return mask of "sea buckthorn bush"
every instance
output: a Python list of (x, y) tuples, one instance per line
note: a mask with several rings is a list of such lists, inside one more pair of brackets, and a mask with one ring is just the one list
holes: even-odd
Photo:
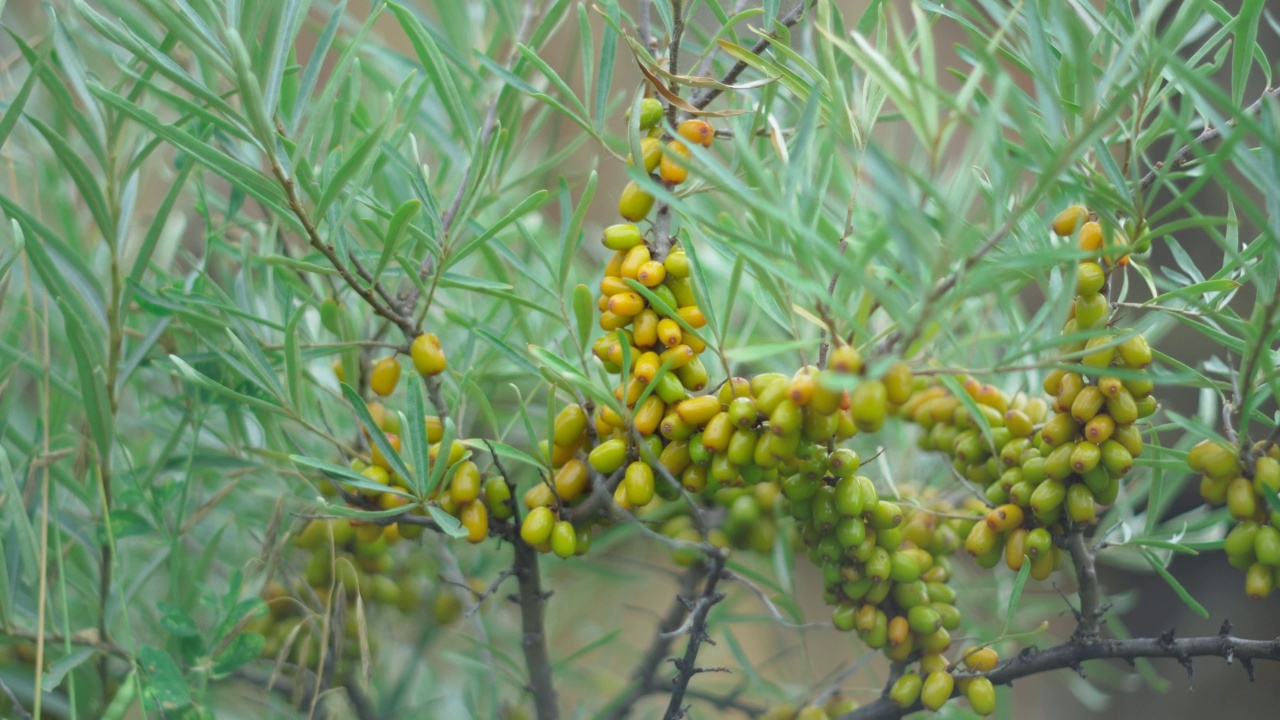
[[(1120, 686), (1152, 696), (1202, 663), (1227, 661), (1274, 683), (1280, 567), (1280, 221), (1280, 94), (1270, 87), (1278, 28), (1263, 3), (987, 3), (669, 0), (398, 2), (52, 0), (39, 8), (0, 3), (6, 33), (0, 271), (0, 716), (41, 718), (434, 717), (518, 718), (745, 717), (797, 720), (991, 716), (1084, 717)], [(1068, 681), (1081, 706), (1059, 707), (1022, 690), (1026, 676)], [(1240, 715), (1275, 706), (1262, 684), (1224, 700)]]

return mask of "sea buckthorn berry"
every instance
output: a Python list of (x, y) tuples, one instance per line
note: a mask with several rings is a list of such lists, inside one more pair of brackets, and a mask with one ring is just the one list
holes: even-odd
[[(663, 158), (663, 154), (661, 141), (658, 138), (646, 137), (640, 139), (641, 152), (646, 173), (652, 173), (659, 165)], [(628, 166), (634, 166), (634, 157), (629, 155), (628, 158)]]
[(814, 377), (808, 374), (800, 373), (793, 378), (788, 389), (788, 398), (796, 405), (802, 407), (807, 406), (813, 397), (816, 383)]
[(1116, 397), (1109, 397), (1105, 399), (1106, 412), (1110, 415), (1117, 425), (1130, 425), (1140, 418), (1139, 410), (1135, 400), (1127, 391), (1122, 390)]
[(990, 529), (998, 533), (1006, 532), (1022, 525), (1024, 514), (1022, 508), (1011, 504), (1005, 504), (997, 507), (990, 511), (986, 517), (985, 522)]
[(481, 490), (481, 478), (479, 468), (470, 460), (459, 464), (452, 477), (449, 488), (453, 501), (460, 506), (470, 502), (478, 498)]
[(674, 347), (669, 347), (665, 350), (658, 357), (667, 368), (674, 370), (678, 370), (691, 363), (697, 358), (693, 348), (686, 345), (678, 345)]
[(654, 260), (650, 260), (640, 266), (637, 272), (636, 280), (645, 286), (651, 288), (661, 283), (666, 278), (666, 269), (664, 264)]
[(1068, 488), (1066, 502), (1069, 516), (1076, 524), (1087, 524), (1092, 523), (1096, 516), (1096, 502), (1093, 494), (1089, 487), (1083, 484), (1077, 483), (1072, 485)]
[(1280, 567), (1280, 530), (1271, 525), (1259, 526), (1256, 534), (1253, 551), (1258, 561), (1266, 565), (1274, 567)]
[[(662, 118), (664, 110), (662, 103), (657, 98), (648, 97), (641, 99), (638, 121), (640, 131), (646, 131), (656, 127)], [(630, 120), (631, 111), (628, 109), (626, 118)]]
[[(388, 472), (392, 470), (389, 460), (384, 456), (380, 448), (375, 443), (370, 450), (372, 464)], [(397, 435), (389, 433), (385, 435), (388, 443), (395, 452), (398, 454), (401, 448), (401, 443), (400, 439)]]
[(658, 339), (660, 342), (670, 348), (681, 344), (683, 335), (682, 330), (678, 322), (669, 318), (663, 318), (658, 321), (656, 330)]
[(696, 119), (691, 119), (680, 122), (676, 129), (679, 136), (690, 142), (696, 143), (709, 148), (713, 143), (715, 136), (715, 130), (708, 121)]
[(912, 393), (913, 375), (910, 367), (906, 362), (899, 361), (890, 365), (882, 379), (886, 388), (886, 396), (890, 403), (897, 405), (902, 405), (910, 399)]
[(553, 554), (563, 559), (571, 557), (577, 553), (577, 531), (569, 521), (562, 520), (555, 523), (552, 528), (549, 538)]
[(632, 507), (642, 507), (652, 501), (655, 493), (655, 480), (652, 468), (646, 463), (642, 461), (636, 461), (628, 465), (624, 478), (625, 491), (627, 499)]
[(604, 229), (602, 236), (602, 242), (605, 247), (617, 251), (623, 251), (628, 250), (644, 242), (641, 232), (634, 224), (625, 223), (610, 226)]
[(549, 539), (554, 525), (556, 521), (554, 515), (548, 507), (539, 507), (531, 510), (522, 523), (520, 534), (525, 543), (532, 546), (540, 545)]
[(424, 376), (433, 376), (442, 373), (447, 367), (447, 360), (438, 337), (433, 333), (424, 333), (416, 337), (411, 346), (411, 358), (416, 370)]
[(655, 394), (646, 398), (634, 411), (632, 421), (636, 430), (646, 437), (656, 432), (660, 423), (666, 412), (666, 405), (662, 399)]
[(1076, 443), (1070, 457), (1070, 461), (1074, 472), (1082, 475), (1088, 472), (1098, 465), (1101, 459), (1101, 449), (1093, 443), (1086, 440)]
[(1086, 439), (1092, 443), (1100, 445), (1110, 438), (1115, 429), (1115, 420), (1109, 415), (1100, 413), (1091, 418), (1084, 426), (1083, 433)]
[(1096, 221), (1090, 221), (1081, 225), (1079, 233), (1079, 245), (1080, 249), (1091, 252), (1101, 249), (1104, 240), (1102, 226)]
[(923, 684), (920, 699), (923, 705), (927, 708), (935, 711), (941, 708), (950, 698), (954, 688), (954, 677), (949, 673), (939, 669), (929, 674)]
[(623, 328), (632, 321), (632, 317), (618, 314), (607, 310), (602, 312), (599, 321), (600, 327), (607, 332), (609, 332)]
[(889, 697), (892, 703), (899, 708), (908, 708), (914, 705), (919, 698), (922, 687), (922, 681), (919, 675), (914, 673), (906, 673), (897, 680), (890, 689)]
[(540, 507), (548, 507), (552, 505), (556, 502), (555, 492), (552, 487), (544, 482), (539, 482), (528, 489), (524, 494), (523, 501), (527, 508), (531, 510)]
[(620, 316), (624, 316), (630, 318), (635, 316), (645, 309), (645, 300), (637, 293), (629, 291), (610, 297), (607, 306), (608, 311)]
[(1077, 423), (1082, 424), (1086, 423), (1099, 413), (1104, 404), (1106, 399), (1103, 393), (1098, 387), (1090, 385), (1083, 388), (1076, 396), (1070, 407), (1071, 416)]
[(1258, 508), (1258, 499), (1253, 490), (1252, 484), (1247, 478), (1239, 477), (1228, 483), (1226, 505), (1231, 515), (1238, 520), (1247, 520), (1253, 518)]
[(1104, 369), (1110, 366), (1116, 354), (1116, 348), (1113, 344), (1113, 337), (1109, 334), (1105, 333), (1092, 337), (1086, 341), (1083, 355), (1080, 360), (1081, 364), (1096, 369)]
[(683, 306), (677, 309), (677, 315), (687, 323), (691, 327), (695, 329), (700, 329), (706, 325), (705, 317), (701, 309), (695, 305)]
[(384, 397), (394, 392), (399, 380), (401, 372), (401, 367), (395, 356), (389, 356), (376, 361), (370, 374), (369, 386), (371, 390), (380, 396)]
[[(573, 458), (564, 464), (557, 472), (554, 478), (554, 485), (556, 493), (562, 501), (567, 503), (572, 502), (582, 495), (588, 489), (590, 482), (590, 476), (586, 465), (581, 459)], [(541, 488), (546, 486), (542, 483)]]
[(828, 366), (833, 370), (838, 372), (856, 374), (861, 372), (863, 367), (863, 360), (857, 349), (851, 345), (843, 345), (832, 350), (829, 359)]
[(667, 145), (661, 156), (659, 167), (659, 173), (662, 181), (672, 184), (680, 184), (686, 180), (689, 172), (688, 167), (691, 154), (687, 146), (680, 141), (672, 140)]
[(704, 424), (721, 411), (721, 405), (719, 399), (708, 395), (688, 399), (676, 405), (676, 411), (682, 420), (695, 426)]
[(474, 544), (482, 542), (487, 536), (489, 524), (489, 514), (485, 504), (480, 501), (474, 500), (462, 506), (460, 516), (461, 525), (468, 531), (467, 541)]
[(687, 278), (689, 275), (689, 264), (688, 257), (683, 250), (675, 250), (669, 253), (664, 263), (668, 275), (674, 278)]
[(605, 474), (610, 474), (622, 466), (626, 460), (627, 450), (627, 444), (625, 439), (615, 438), (603, 442), (591, 451), (588, 456), (588, 462), (598, 472)]
[(1086, 207), (1076, 204), (1065, 208), (1056, 215), (1052, 222), (1053, 233), (1061, 237), (1067, 237), (1075, 233), (1087, 221), (1089, 214)]
[(1080, 263), (1077, 271), (1076, 288), (1077, 295), (1086, 296), (1100, 292), (1106, 282), (1106, 273), (1097, 263), (1087, 261)]
[(983, 716), (991, 715), (995, 710), (996, 704), (996, 694), (992, 681), (985, 677), (978, 677), (971, 680), (965, 693), (971, 707), (976, 714)]
[(1217, 478), (1234, 478), (1239, 472), (1239, 460), (1234, 450), (1206, 438), (1193, 446), (1187, 455), (1187, 464), (1193, 470)]
[(1099, 328), (1105, 325), (1110, 314), (1110, 307), (1107, 298), (1100, 293), (1094, 293), (1086, 295), (1081, 295), (1076, 299), (1074, 311), (1078, 329), (1082, 330)]
[(654, 205), (655, 200), (653, 196), (639, 187), (635, 181), (630, 181), (623, 190), (619, 200), (619, 214), (625, 219), (632, 222), (638, 222), (646, 218)]
[(1280, 491), (1280, 461), (1268, 456), (1261, 456), (1255, 462), (1253, 485), (1256, 493), (1261, 496)]
[(646, 349), (658, 343), (657, 327), (660, 320), (658, 315), (651, 308), (645, 308), (633, 319), (632, 328), (633, 338), (637, 347), (642, 349)]
[(887, 393), (884, 383), (878, 380), (869, 380), (859, 384), (850, 394), (851, 412), (854, 421), (859, 430), (866, 432), (874, 432), (881, 428), (887, 415)]
[(997, 545), (1000, 536), (989, 526), (984, 522), (980, 522), (973, 525), (965, 541), (965, 550), (974, 558), (989, 554)]
[(555, 418), (553, 436), (555, 444), (563, 446), (569, 446), (577, 442), (586, 430), (588, 419), (586, 412), (580, 405), (574, 403), (564, 406)]
[(1144, 336), (1140, 334), (1133, 334), (1120, 343), (1117, 350), (1120, 359), (1126, 367), (1140, 369), (1149, 366), (1152, 360), (1152, 351)]
[(731, 422), (735, 427), (744, 428), (754, 427), (759, 422), (759, 413), (754, 399), (750, 397), (734, 397), (728, 404), (728, 414)]
[(511, 491), (502, 477), (494, 477), (486, 481), (483, 487), (483, 497), (491, 516), (500, 520), (510, 519), (514, 510), (510, 507)]
[(1031, 496), (1031, 509), (1036, 518), (1043, 521), (1055, 519), (1066, 496), (1066, 488), (1059, 480), (1048, 478), (1038, 486)]
[(1275, 585), (1275, 574), (1272, 568), (1260, 562), (1255, 562), (1246, 570), (1245, 587), (1247, 596), (1253, 599), (1265, 599), (1273, 592)]

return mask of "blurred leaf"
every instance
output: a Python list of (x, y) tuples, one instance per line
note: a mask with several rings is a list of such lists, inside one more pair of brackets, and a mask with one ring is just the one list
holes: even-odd
[(144, 697), (150, 707), (163, 712), (187, 707), (192, 701), (182, 672), (167, 652), (161, 649), (144, 645), (139, 652), (139, 661), (144, 680), (143, 687)]

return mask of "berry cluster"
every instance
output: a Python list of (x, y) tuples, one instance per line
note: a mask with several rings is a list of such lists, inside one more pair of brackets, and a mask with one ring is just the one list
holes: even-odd
[[(646, 98), (641, 101), (639, 120), (639, 130), (648, 134), (640, 140), (641, 161), (647, 173), (652, 174), (657, 171), (659, 179), (669, 185), (677, 185), (687, 180), (691, 154), (686, 142), (711, 147), (715, 137), (715, 130), (707, 121), (689, 118), (676, 126), (676, 138), (670, 138), (664, 145), (660, 124), (663, 114), (663, 106), (656, 98)], [(649, 215), (656, 199), (632, 180), (624, 189), (620, 196), (618, 208), (620, 216), (631, 222), (639, 222)], [(629, 156), (628, 163), (635, 166), (635, 158)]]
[[(366, 603), (398, 608), (402, 613), (413, 613), (418, 606), (421, 594), (414, 575), (395, 563), (389, 548), (399, 537), (394, 530), (384, 533), (382, 527), (341, 519), (311, 519), (294, 538), (295, 547), (310, 553), (302, 581), (291, 589), (279, 582), (268, 583), (260, 593), (269, 611), (251, 620), (247, 630), (262, 634), (266, 640), (260, 653), (261, 657), (273, 657), (290, 652), (298, 663), (313, 664), (319, 661), (319, 626), (308, 621), (308, 608), (314, 605), (327, 606), (337, 594), (331, 595), (330, 589), (341, 583), (347, 591), (340, 596), (346, 599), (343, 631), (348, 640), (354, 641), (358, 635), (357, 616), (354, 605), (358, 594)], [(357, 642), (344, 644), (345, 655), (353, 658), (358, 651)]]
[(1215, 506), (1225, 505), (1231, 515), (1238, 523), (1226, 536), (1223, 546), (1231, 566), (1246, 572), (1245, 588), (1247, 596), (1257, 599), (1268, 598), (1280, 581), (1280, 512), (1271, 507), (1266, 498), (1275, 497), (1280, 490), (1280, 445), (1256, 444), (1250, 457), (1252, 464), (1251, 468), (1236, 450), (1211, 440), (1203, 440), (1190, 450), (1187, 457), (1188, 466), (1194, 471), (1203, 474), (1200, 489), (1205, 502)]

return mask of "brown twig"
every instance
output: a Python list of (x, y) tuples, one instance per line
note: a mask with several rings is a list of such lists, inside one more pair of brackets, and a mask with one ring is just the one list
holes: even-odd
[(1073, 561), (1077, 580), (1077, 593), (1079, 597), (1079, 605), (1077, 619), (1077, 628), (1072, 637), (1073, 641), (1081, 643), (1095, 642), (1099, 637), (1100, 619), (1105, 609), (1100, 603), (1100, 595), (1094, 555), (1085, 542), (1083, 528), (1075, 527), (1067, 534), (1067, 550)]
[[(1170, 632), (1161, 637), (1118, 640), (1100, 640), (1088, 643), (1081, 643), (1071, 640), (1040, 651), (1030, 648), (989, 672), (978, 674), (956, 673), (957, 679), (985, 676), (996, 685), (1007, 685), (1020, 678), (1061, 669), (1077, 669), (1085, 662), (1102, 659), (1136, 660), (1142, 658), (1174, 658), (1189, 667), (1193, 657), (1222, 657), (1229, 663), (1238, 658), (1248, 672), (1253, 660), (1280, 661), (1280, 637), (1273, 640), (1253, 640), (1236, 638), (1225, 632), (1215, 636), (1175, 639)], [(877, 700), (842, 716), (838, 720), (896, 720), (922, 709), (919, 704), (900, 709), (885, 696)], [(1224, 622), (1224, 630), (1229, 630), (1230, 625)]]
[(682, 624), (688, 612), (687, 598), (693, 597), (699, 583), (706, 573), (706, 567), (700, 563), (689, 567), (680, 577), (676, 594), (666, 613), (659, 621), (652, 640), (631, 675), (632, 682), (625, 691), (608, 704), (613, 710), (604, 716), (605, 720), (623, 720), (630, 716), (636, 701), (658, 689), (654, 679), (658, 669), (667, 656), (674, 638), (671, 633)]
[[(508, 527), (508, 535), (514, 551), (511, 572), (518, 580), (518, 601), (521, 613), (522, 640), (521, 644), (529, 677), (529, 689), (534, 698), (535, 711), (538, 720), (556, 720), (560, 717), (557, 695), (552, 674), (553, 667), (549, 656), (545, 628), (545, 607), (549, 594), (542, 591), (538, 553), (519, 536), (520, 518), (519, 503), (511, 503), (513, 514)], [(516, 483), (503, 469), (497, 455), (490, 445), (496, 469), (509, 488), (512, 497), (516, 496)]]
[(707, 618), (711, 609), (724, 598), (724, 594), (717, 592), (716, 588), (725, 570), (726, 558), (724, 552), (718, 549), (707, 552), (706, 561), (708, 568), (705, 584), (702, 593), (692, 607), (690, 618), (689, 638), (684, 657), (672, 660), (677, 669), (677, 674), (673, 682), (673, 690), (663, 720), (675, 720), (684, 717), (686, 709), (682, 704), (690, 682), (694, 675), (708, 670), (696, 666), (697, 656), (701, 647), (704, 642), (712, 642), (707, 631)]
[[(1192, 160), (1197, 148), (1204, 148), (1220, 139), (1222, 135), (1222, 129), (1218, 127), (1212, 127), (1204, 130), (1189, 143), (1181, 147), (1176, 153), (1173, 159), (1167, 164), (1159, 163), (1139, 181), (1139, 190), (1145, 191), (1153, 185), (1161, 173), (1167, 170), (1177, 170)], [(1280, 97), (1280, 88), (1269, 88), (1252, 104), (1243, 111), (1242, 115), (1251, 115), (1260, 111), (1263, 103), (1266, 99)], [(1227, 122), (1227, 127), (1235, 126), (1235, 120)]]
[(411, 339), (418, 334), (416, 328), (411, 320), (380, 300), (376, 292), (361, 281), (340, 258), (334, 245), (321, 237), (309, 213), (302, 202), (293, 179), (288, 174), (273, 154), (271, 164), (273, 173), (285, 192), (286, 200), (290, 210), (302, 225), (310, 245), (323, 254), (339, 275), (356, 294), (378, 315), (399, 327), (407, 339)]
[[(457, 189), (446, 211), (441, 217), (441, 248), (445, 247), (475, 169), (472, 165), (468, 165)], [(530, 0), (525, 4), (524, 11), (505, 64), (505, 69), (510, 71), (520, 56), (519, 46), (527, 40), (533, 26), (533, 21), (537, 13), (537, 2)], [(497, 128), (497, 106), (503, 92), (500, 88), (494, 95), (487, 107), (480, 131), (479, 142), (481, 149), (485, 148), (491, 140)], [(420, 292), (416, 283), (412, 283), (404, 295), (402, 306), (412, 308), (417, 302)], [(429, 253), (419, 266), (419, 277), (424, 278), (431, 272), (432, 257)]]
[[(787, 28), (794, 26), (805, 16), (807, 6), (814, 4), (817, 0), (801, 0), (793, 8), (776, 22)], [(720, 95), (724, 91), (715, 87), (711, 87), (694, 94), (690, 101), (693, 106), (700, 109), (704, 108)], [(732, 85), (749, 65), (744, 61), (739, 60), (720, 79), (720, 83), (724, 85)], [(751, 54), (758, 55), (764, 52), (770, 45), (772, 40), (777, 38), (776, 33), (771, 32), (759, 41), (750, 50)], [(672, 68), (672, 74), (676, 73)]]

